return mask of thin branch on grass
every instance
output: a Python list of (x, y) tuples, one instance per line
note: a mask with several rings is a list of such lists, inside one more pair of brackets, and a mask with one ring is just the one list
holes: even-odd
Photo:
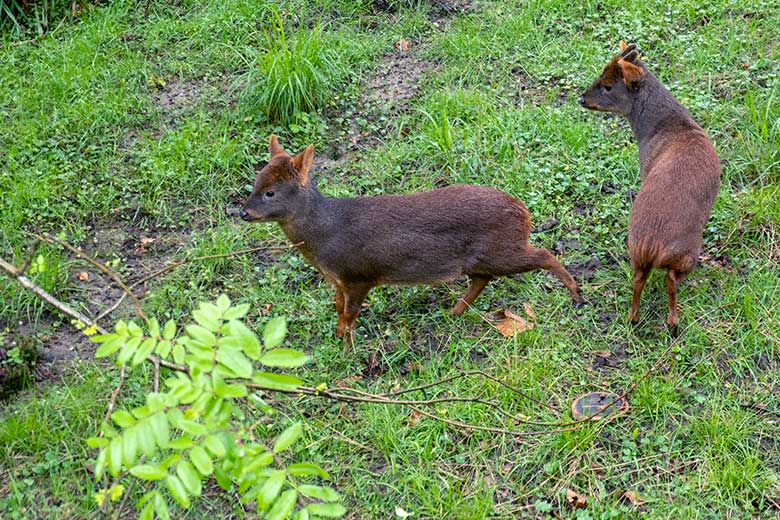
[(22, 265), (17, 270), (19, 275), (23, 275), (31, 264), (37, 250), (40, 245), (41, 241), (40, 239), (36, 239), (30, 247), (27, 256), (24, 260)]
[(132, 479), (129, 487), (123, 495), (122, 501), (118, 505), (114, 510), (113, 520), (119, 520), (123, 513), (129, 516), (127, 512), (124, 512), (124, 508), (128, 499), (132, 496), (133, 490), (135, 485), (138, 481), (138, 479)]
[(42, 235), (34, 235), (38, 239), (57, 244), (69, 250), (78, 257), (87, 262), (104, 274), (110, 277), (131, 299), (136, 309), (136, 314), (146, 322), (147, 319), (140, 302), (138, 298), (115, 271), (102, 264), (79, 249), (60, 239), (47, 234)]
[(62, 313), (89, 326), (96, 326), (97, 330), (102, 333), (108, 332), (95, 322), (61, 301), (23, 275), (11, 264), (0, 258), (0, 268), (17, 281), (19, 285), (28, 290)]
[(558, 409), (551, 405), (550, 405), (530, 396), (528, 393), (521, 390), (481, 370), (476, 370), (472, 373), (481, 375), (486, 378), (491, 380), (517, 394), (525, 398), (538, 404), (546, 407), (555, 412), (558, 412)]
[(192, 262), (225, 258), (231, 258), (259, 251), (282, 251), (289, 250), (303, 244), (303, 242), (298, 243), (284, 246), (260, 246), (227, 253), (192, 257), (186, 257), (182, 259), (172, 261), (166, 266), (150, 273), (131, 283), (131, 287), (134, 288), (154, 278), (167, 273), (181, 266)]
[[(111, 395), (108, 403), (107, 410), (102, 423), (103, 425), (107, 423), (113, 411), (117, 397), (125, 380), (126, 374), (126, 368), (123, 364), (120, 370), (120, 379), (117, 385), (113, 391)], [(99, 435), (102, 436), (102, 430)]]
[(155, 393), (159, 391), (160, 369), (160, 358), (155, 358), (152, 362), (154, 367), (153, 382), (153, 389)]
[(98, 315), (95, 319), (95, 321), (99, 321), (107, 316), (117, 309), (125, 299), (127, 297), (127, 293), (123, 292), (119, 298), (117, 299), (115, 303), (105, 310)]
[(397, 396), (406, 393), (427, 389), (436, 386), (458, 379), (479, 375), (495, 382), (501, 385), (524, 398), (546, 407), (555, 412), (559, 410), (550, 405), (532, 397), (525, 392), (481, 370), (465, 371), (433, 382), (380, 395), (387, 396)]
[[(396, 406), (405, 406), (429, 418), (455, 426), (472, 430), (487, 431), (517, 436), (531, 436), (558, 433), (580, 429), (586, 426), (586, 421), (558, 422), (540, 422), (518, 417), (505, 410), (496, 403), (476, 397), (461, 397), (441, 398), (425, 400), (396, 400), (354, 389), (341, 388), (330, 390), (320, 390), (311, 387), (303, 386), (288, 390), (280, 390), (252, 383), (245, 385), (251, 389), (300, 395), (320, 397), (342, 402), (380, 404)], [(488, 427), (447, 419), (431, 413), (422, 411), (418, 406), (428, 406), (446, 402), (471, 402), (485, 405), (495, 409), (505, 416), (519, 423), (537, 426), (552, 426), (557, 428), (553, 430), (519, 431), (502, 428)], [(351, 392), (359, 395), (345, 395), (345, 391)]]
[(396, 396), (411, 392), (430, 388), (436, 386), (458, 379), (466, 377), (472, 374), (474, 372), (460, 372), (460, 373), (444, 378), (438, 380), (431, 383), (428, 383), (410, 388), (402, 389), (390, 393), (380, 394), (383, 396)]
[(578, 430), (584, 426), (581, 424), (568, 428), (552, 430), (528, 431), (517, 431), (501, 428), (481, 426), (444, 418), (425, 411), (415, 406), (410, 406), (411, 409), (420, 414), (435, 420), (457, 427), (471, 430), (484, 431), (509, 435), (519, 437), (533, 436), (560, 433)]

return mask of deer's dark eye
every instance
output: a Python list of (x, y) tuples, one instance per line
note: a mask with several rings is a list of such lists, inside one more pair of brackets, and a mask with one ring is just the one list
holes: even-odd
[(267, 191), (264, 195), (268, 198), (270, 198), (274, 196), (276, 194), (272, 191)]
[(612, 86), (610, 85), (603, 85), (602, 87), (605, 92), (610, 92), (612, 90)]

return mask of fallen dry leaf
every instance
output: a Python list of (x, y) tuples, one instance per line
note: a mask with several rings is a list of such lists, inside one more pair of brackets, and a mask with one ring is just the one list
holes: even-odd
[(405, 422), (408, 427), (416, 427), (419, 421), (422, 416), (423, 415), (413, 409), (409, 417), (410, 418), (407, 418)]
[(399, 51), (404, 52), (408, 51), (409, 47), (409, 41), (408, 41), (404, 39), (399, 39), (395, 44), (395, 46)]
[(77, 273), (77, 279), (83, 282), (85, 282), (89, 280), (89, 275), (88, 273), (84, 271), (81, 271)]
[(536, 315), (534, 310), (530, 304), (526, 302), (524, 303), (523, 304), (524, 310), (526, 314), (530, 319), (534, 320), (536, 319)]
[(513, 336), (517, 333), (520, 333), (534, 328), (535, 324), (519, 316), (508, 310), (504, 309), (503, 312), (504, 318), (495, 326), (503, 336), (509, 337)]
[(567, 489), (566, 495), (567, 501), (571, 507), (582, 509), (587, 507), (587, 500), (585, 496), (579, 494), (571, 489)]
[(135, 251), (136, 254), (142, 254), (146, 252), (146, 246), (150, 245), (156, 241), (154, 238), (142, 237), (136, 246)]
[(261, 310), (262, 317), (263, 316), (267, 316), (270, 311), (272, 307), (272, 305), (271, 303), (267, 303)]
[(373, 352), (368, 355), (366, 361), (366, 365), (362, 372), (363, 375), (367, 377), (374, 377), (380, 375), (384, 372), (381, 361), (382, 361), (382, 356), (380, 352)]
[(362, 376), (358, 375), (353, 375), (355, 376), (350, 376), (343, 379), (337, 380), (333, 383), (333, 386), (341, 388), (349, 387), (350, 384), (357, 382), (362, 380)]
[(631, 505), (635, 507), (640, 507), (647, 502), (639, 497), (638, 493), (631, 491), (627, 491), (623, 494), (623, 498), (628, 501)]

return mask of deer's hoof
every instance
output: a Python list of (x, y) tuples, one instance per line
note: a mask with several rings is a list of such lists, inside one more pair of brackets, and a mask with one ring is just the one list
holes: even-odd
[(680, 335), (680, 331), (678, 323), (668, 323), (667, 321), (667, 327), (669, 334), (673, 339), (677, 339)]

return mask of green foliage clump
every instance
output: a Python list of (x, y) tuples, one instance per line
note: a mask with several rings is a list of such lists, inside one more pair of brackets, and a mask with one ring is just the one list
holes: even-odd
[(250, 72), (247, 98), (252, 108), (262, 111), (272, 122), (286, 124), (294, 122), (300, 113), (312, 112), (322, 107), (328, 95), (342, 77), (344, 70), (333, 47), (328, 45), (323, 36), (319, 23), (309, 30), (300, 30), (291, 42), (287, 37), (281, 16), (275, 9), (270, 9), (271, 17), (271, 29), (266, 33), (267, 50), (260, 57)]
[[(339, 494), (330, 487), (298, 482), (300, 478), (330, 478), (319, 465), (306, 462), (284, 465), (278, 454), (287, 451), (303, 433), (300, 421), (286, 427), (272, 445), (266, 445), (252, 426), (246, 424), (246, 416), (236, 401), (249, 397), (261, 412), (270, 415), (273, 411), (252, 388), (295, 390), (303, 381), (291, 375), (254, 368), (253, 361), (271, 369), (300, 367), (310, 359), (294, 349), (279, 348), (286, 334), (286, 321), (280, 317), (272, 319), (265, 327), (262, 342), (242, 320), (249, 308), (249, 304), (233, 305), (225, 295), (214, 303), (203, 303), (192, 313), (195, 323), (186, 326), (182, 335), (177, 335), (177, 324), (171, 319), (163, 326), (154, 318), (147, 321), (146, 330), (134, 322), (118, 322), (113, 333), (96, 336), (93, 340), (99, 343), (96, 358), (116, 354), (117, 365), (134, 366), (144, 362), (152, 355), (187, 367), (187, 371), (178, 371), (164, 382), (168, 391), (147, 393), (144, 405), (130, 410), (116, 410), (101, 429), (100, 435), (86, 440), (90, 447), (99, 449), (94, 466), (94, 477), (99, 480), (107, 474), (114, 479), (111, 485), (97, 492), (94, 499), (102, 506), (109, 499), (116, 502), (124, 492), (121, 479), (133, 477), (145, 483), (147, 490), (137, 503), (141, 519), (170, 518), (169, 497), (186, 510), (203, 491), (203, 482), (212, 476), (225, 492), (237, 493), (243, 503), (255, 502), (258, 514), (270, 520), (305, 519), (314, 516), (334, 518), (345, 514)], [(299, 497), (306, 497), (306, 506), (296, 509)]]
[(42, 35), (52, 28), (59, 21), (66, 18), (72, 19), (77, 11), (87, 7), (87, 2), (83, 0), (74, 2), (70, 0), (44, 0), (28, 2), (21, 0), (0, 0), (0, 31), (10, 33), (14, 35), (21, 35), (28, 31), (33, 31), (38, 35)]

